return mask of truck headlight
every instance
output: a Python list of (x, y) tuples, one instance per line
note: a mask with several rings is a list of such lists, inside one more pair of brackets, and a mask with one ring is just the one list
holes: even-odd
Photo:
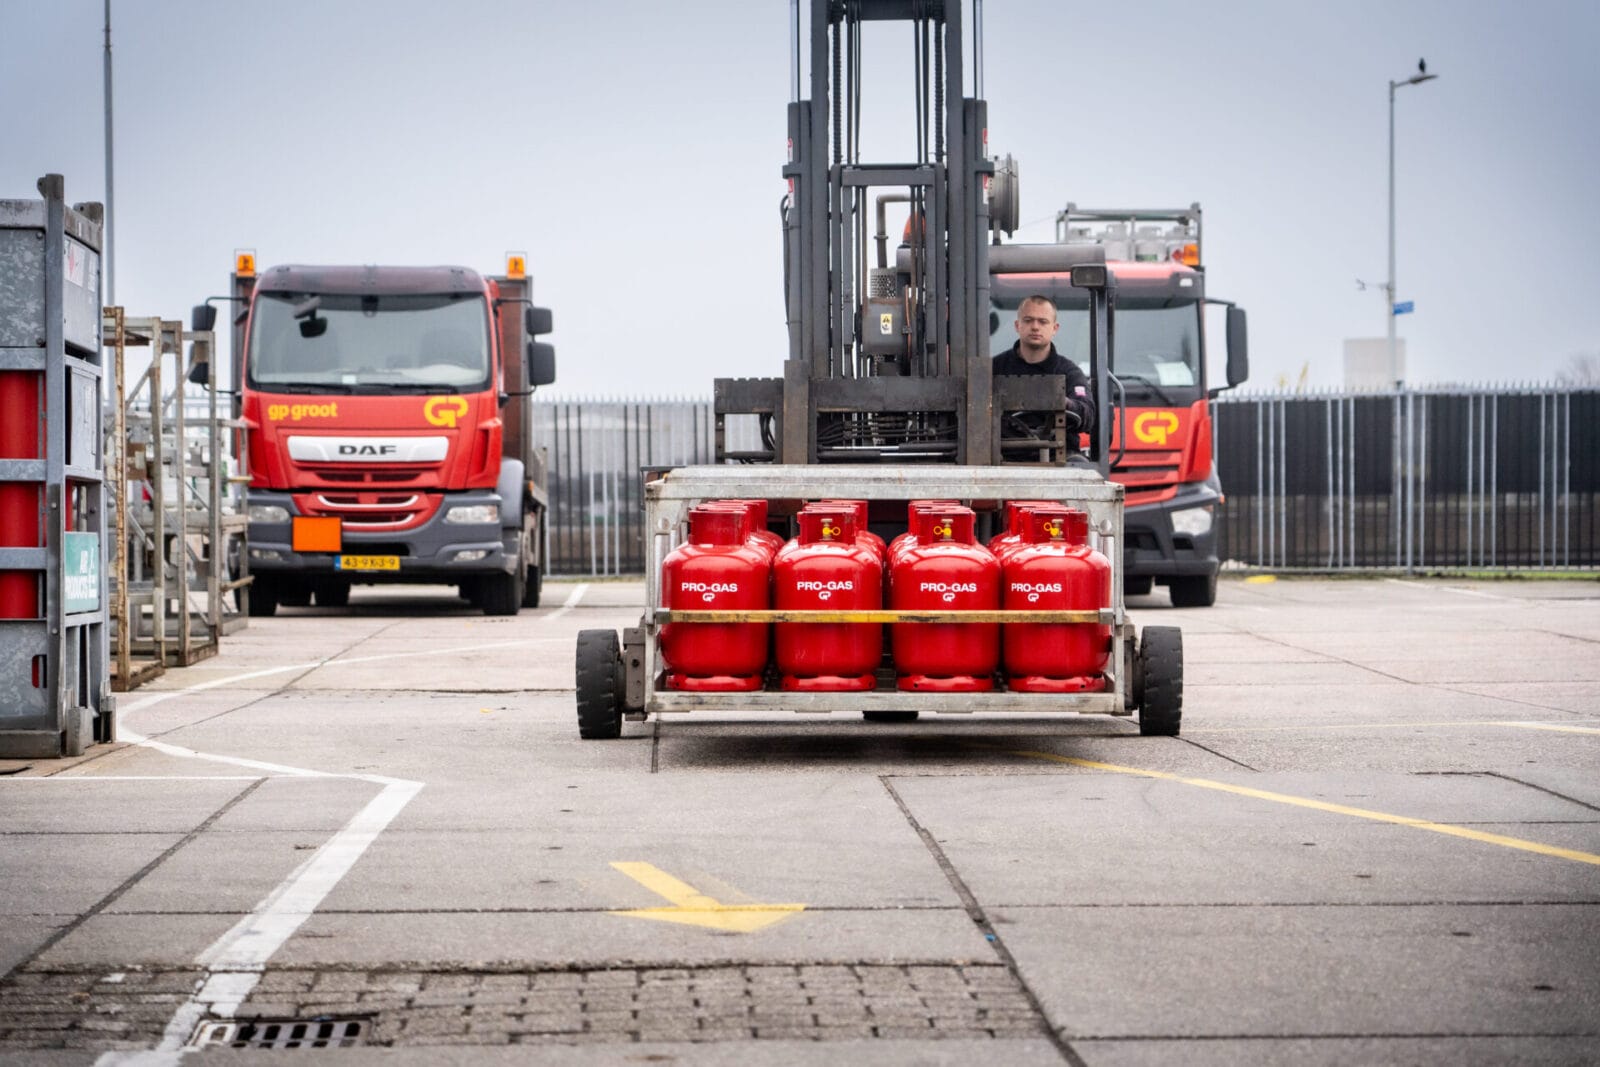
[(1213, 507), (1209, 505), (1177, 510), (1171, 513), (1171, 522), (1174, 533), (1193, 537), (1204, 535), (1211, 530), (1213, 519)]
[(452, 507), (445, 516), (444, 521), (451, 524), (498, 524), (500, 520), (500, 512), (497, 504), (477, 504)]
[(287, 508), (278, 505), (266, 504), (250, 504), (248, 510), (248, 520), (252, 522), (272, 523), (287, 522), (291, 518)]

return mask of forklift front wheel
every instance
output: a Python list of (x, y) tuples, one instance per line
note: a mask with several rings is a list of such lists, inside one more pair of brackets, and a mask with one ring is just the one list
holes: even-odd
[(1179, 736), (1182, 708), (1182, 633), (1179, 628), (1150, 626), (1143, 629), (1138, 652), (1138, 671), (1140, 700), (1139, 711), (1140, 733), (1145, 736)]
[(617, 632), (609, 630), (580, 630), (576, 648), (576, 701), (580, 737), (584, 739), (615, 739), (620, 736), (622, 719), (623, 668)]

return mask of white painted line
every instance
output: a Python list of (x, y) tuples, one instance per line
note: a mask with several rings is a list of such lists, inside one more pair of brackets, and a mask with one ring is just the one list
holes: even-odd
[(116, 775), (64, 774), (32, 777), (0, 777), (0, 784), (15, 782), (161, 782), (184, 781), (254, 781), (273, 776), (255, 775)]
[[(325, 772), (242, 758), (205, 753), (131, 733), (124, 736), (133, 744), (176, 756), (248, 768), (280, 776), (349, 779), (381, 784), (384, 788), (340, 830), (261, 901), (253, 910), (196, 958), (209, 971), (202, 985), (173, 1015), (156, 1050), (103, 1053), (96, 1066), (116, 1064), (174, 1065), (182, 1060), (185, 1045), (199, 1022), (209, 1016), (230, 1018), (256, 986), (268, 960), (292, 937), (383, 831), (423, 787), (423, 783), (374, 775)], [(258, 677), (337, 663), (363, 662), (528, 644), (528, 640), (347, 659), (331, 658), (317, 662), (252, 672), (159, 694), (124, 708), (124, 712), (150, 706), (164, 699)], [(575, 608), (589, 586), (579, 583), (558, 610), (543, 618), (547, 622)]]
[(261, 905), (197, 958), (213, 971), (259, 970), (316, 908), (379, 835), (422, 788), (419, 782), (396, 782), (388, 786), (334, 836), (324, 843), (305, 864), (263, 901)]

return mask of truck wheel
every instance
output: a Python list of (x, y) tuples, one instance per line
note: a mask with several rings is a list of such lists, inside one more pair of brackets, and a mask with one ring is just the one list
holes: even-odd
[(916, 721), (920, 715), (918, 711), (912, 710), (910, 711), (863, 711), (862, 714), (865, 721), (881, 723), (900, 723)]
[(513, 573), (487, 576), (480, 579), (478, 604), (485, 615), (494, 616), (513, 616), (518, 614), (523, 601), (525, 585), (522, 571), (519, 567)]
[(1139, 726), (1143, 736), (1179, 736), (1182, 707), (1182, 634), (1180, 628), (1149, 626), (1143, 630), (1138, 652), (1140, 684)]
[(1217, 587), (1217, 576), (1213, 574), (1208, 576), (1175, 577), (1169, 580), (1169, 590), (1173, 607), (1209, 607), (1215, 603)]
[(270, 617), (275, 614), (279, 601), (279, 590), (275, 583), (265, 575), (256, 574), (249, 588), (249, 617)]
[(535, 608), (539, 607), (542, 591), (542, 571), (538, 565), (533, 565), (528, 568), (522, 603), (522, 607)]
[(623, 667), (617, 633), (612, 630), (582, 630), (578, 635), (576, 649), (576, 702), (580, 737), (584, 739), (615, 739), (620, 736), (622, 719)]
[(351, 589), (351, 582), (345, 578), (317, 578), (313, 589), (316, 603), (319, 607), (341, 608), (348, 605)]
[(312, 603), (313, 587), (310, 580), (287, 579), (277, 585), (277, 601), (280, 606), (289, 607), (306, 607)]
[(1124, 594), (1128, 596), (1146, 595), (1152, 592), (1154, 581), (1153, 576), (1149, 575), (1124, 576)]

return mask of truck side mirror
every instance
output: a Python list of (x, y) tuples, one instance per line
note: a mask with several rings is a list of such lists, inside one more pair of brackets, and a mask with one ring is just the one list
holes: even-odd
[(1244, 309), (1236, 306), (1228, 306), (1226, 321), (1227, 381), (1230, 388), (1243, 383), (1248, 377), (1248, 350), (1246, 313)]
[(186, 377), (189, 383), (201, 386), (206, 386), (210, 385), (209, 363), (205, 361), (196, 361), (191, 366)]
[(556, 380), (555, 357), (555, 349), (553, 345), (540, 342), (529, 342), (527, 349), (528, 375), (529, 386), (539, 386), (552, 384)]
[(193, 306), (191, 314), (191, 332), (207, 332), (214, 329), (217, 313), (216, 307), (209, 304)]
[(529, 305), (525, 310), (525, 328), (527, 333), (531, 338), (551, 333), (553, 329), (553, 319), (551, 309)]

